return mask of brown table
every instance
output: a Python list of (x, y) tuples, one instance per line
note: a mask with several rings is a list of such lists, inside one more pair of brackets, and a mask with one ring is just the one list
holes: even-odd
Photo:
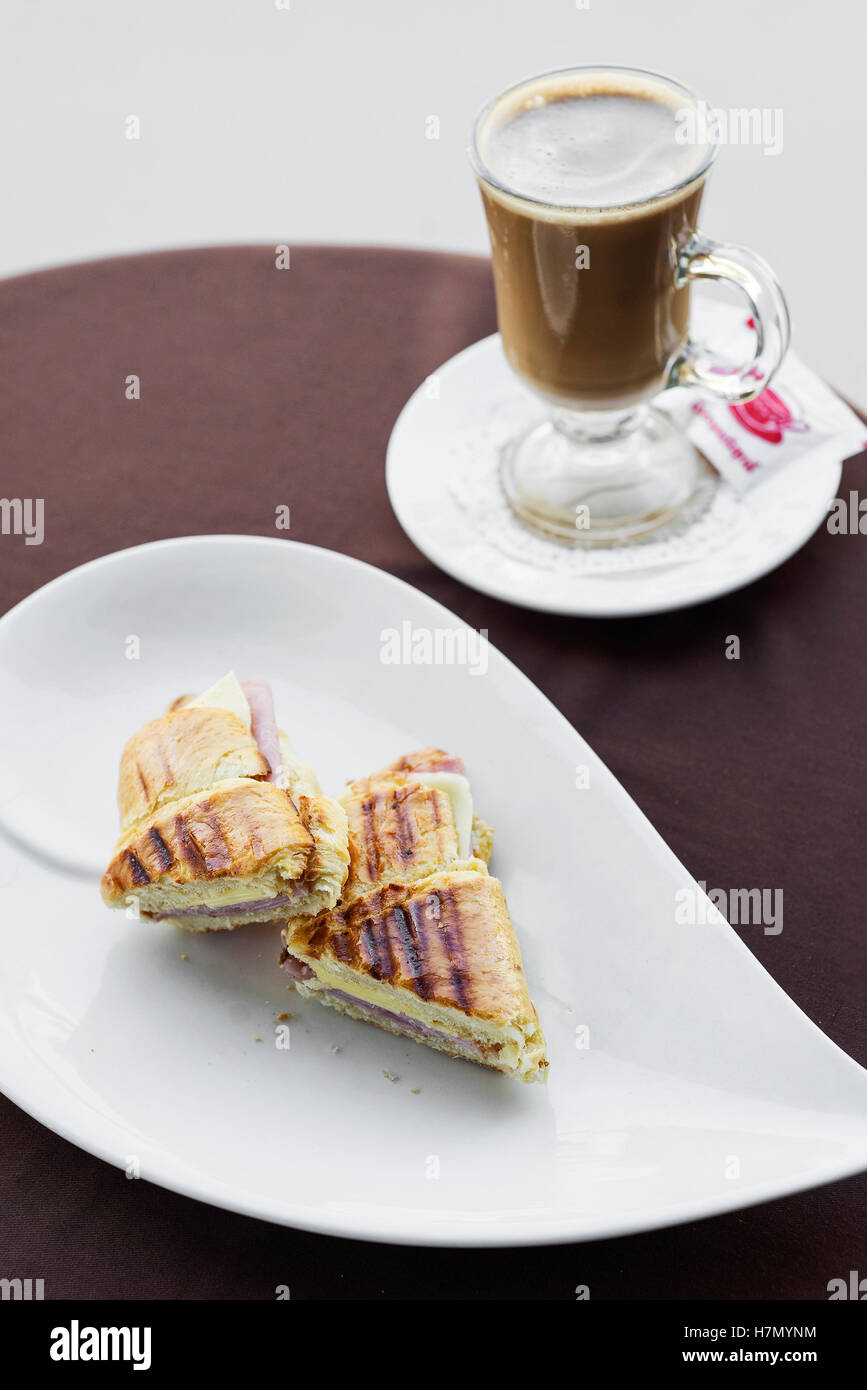
[[(477, 594), (433, 568), (403, 535), (389, 507), (382, 473), (388, 433), (405, 398), (436, 365), (495, 327), (488, 262), (474, 258), (390, 250), (293, 247), (290, 270), (277, 270), (273, 247), (208, 249), (118, 259), (39, 273), (0, 284), (2, 495), (45, 498), (46, 534), (41, 547), (0, 536), (0, 608), (4, 610), (54, 576), (95, 556), (160, 537), (217, 531), (274, 535), (274, 506), (291, 505), (292, 538), (344, 551), (400, 575), (480, 628), (543, 689), (595, 748), (695, 876), (713, 884), (782, 886), (787, 910), (781, 936), (740, 928), (751, 949), (806, 1013), (853, 1057), (867, 1064), (864, 990), (867, 944), (863, 925), (867, 547), (862, 537), (818, 534), (784, 567), (744, 591), (692, 610), (637, 620), (586, 621), (533, 614)], [(289, 1284), (295, 1298), (573, 1299), (576, 1284), (589, 1284), (592, 1299), (825, 1298), (828, 1280), (864, 1268), (865, 1177), (748, 1210), (665, 1231), (578, 1246), (487, 1252), (418, 1251), (312, 1236), (217, 1210), (138, 1181), (77, 1150), (0, 1097), (0, 1196), (4, 1274), (46, 1278), (46, 1297), (272, 1298), (276, 1284)], [(862, 485), (861, 463), (847, 464), (841, 493)], [(725, 660), (725, 638), (740, 635), (741, 660)], [(141, 400), (125, 400), (126, 378), (140, 377)]]

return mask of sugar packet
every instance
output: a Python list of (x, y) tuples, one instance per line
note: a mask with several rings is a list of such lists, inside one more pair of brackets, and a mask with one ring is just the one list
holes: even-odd
[[(656, 399), (655, 406), (667, 413), (739, 495), (781, 467), (806, 454), (829, 457), (838, 462), (867, 447), (867, 425), (812, 371), (790, 349), (770, 386), (746, 404), (732, 404), (694, 388), (673, 388)], [(693, 308), (693, 331), (696, 341), (709, 343), (724, 362), (734, 365), (749, 359), (754, 347), (754, 320), (731, 304), (704, 302)]]

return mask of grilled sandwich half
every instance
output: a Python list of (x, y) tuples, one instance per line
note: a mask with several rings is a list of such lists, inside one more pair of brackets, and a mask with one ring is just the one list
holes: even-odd
[(298, 991), (354, 1018), (527, 1081), (544, 1079), (548, 1064), (544, 1036), (527, 988), (520, 952), (500, 882), (488, 873), (493, 831), (474, 814), (470, 788), (460, 761), (435, 748), (405, 756), (373, 776), (350, 784), (341, 798), (348, 819), (350, 869), (338, 905), (306, 923), (286, 923), (282, 959)]
[(201, 696), (178, 698), (166, 714), (148, 723), (128, 741), (121, 759), (118, 793), (122, 832), (100, 886), (103, 898), (109, 906), (126, 908), (141, 916), (200, 932), (268, 921), (301, 921), (335, 905), (349, 868), (347, 815), (339, 803), (322, 795), (312, 769), (298, 758), (285, 735), (277, 729), (270, 686), (264, 681), (239, 682), (231, 672)]

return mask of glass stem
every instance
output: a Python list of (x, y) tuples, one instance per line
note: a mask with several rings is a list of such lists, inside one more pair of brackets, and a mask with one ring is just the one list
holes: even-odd
[(555, 429), (574, 443), (599, 444), (627, 436), (642, 426), (646, 419), (648, 406), (643, 403), (625, 410), (593, 412), (558, 409), (553, 412), (551, 421)]

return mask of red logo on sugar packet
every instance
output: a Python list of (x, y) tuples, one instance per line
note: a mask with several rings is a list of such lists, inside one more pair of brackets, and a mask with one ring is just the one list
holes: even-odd
[[(810, 426), (805, 420), (793, 417), (790, 409), (777, 393), (767, 387), (749, 402), (729, 406), (730, 412), (743, 427), (766, 442), (777, 445), (783, 442), (785, 432), (800, 433), (809, 432)], [(746, 327), (755, 329), (755, 320), (751, 317), (746, 320)], [(749, 374), (761, 380), (760, 374), (753, 369)]]
[(805, 433), (811, 428), (805, 420), (795, 418), (781, 397), (768, 387), (750, 402), (729, 406), (730, 412), (747, 430), (769, 443), (777, 445), (783, 442), (784, 432)]

